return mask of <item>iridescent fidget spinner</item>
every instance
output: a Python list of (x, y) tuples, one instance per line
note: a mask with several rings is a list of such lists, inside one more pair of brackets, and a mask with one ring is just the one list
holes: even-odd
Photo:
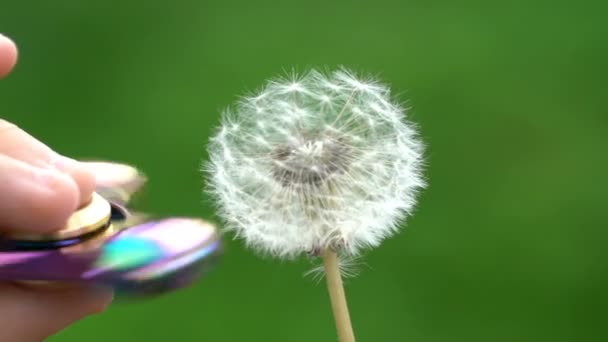
[(90, 202), (72, 215), (64, 228), (54, 233), (43, 235), (21, 234), (0, 234), (0, 280), (48, 282), (80, 282), (97, 284), (114, 288), (118, 294), (131, 296), (156, 295), (187, 286), (197, 280), (215, 265), (222, 250), (220, 236), (213, 225), (201, 219), (180, 217), (149, 220), (147, 215), (131, 212), (127, 208), (130, 198), (144, 185), (146, 178), (136, 169), (126, 165), (101, 162), (90, 163), (96, 170), (98, 186)]

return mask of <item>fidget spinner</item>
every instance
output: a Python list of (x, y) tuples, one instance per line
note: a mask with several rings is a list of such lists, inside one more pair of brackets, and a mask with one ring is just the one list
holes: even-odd
[(127, 165), (101, 162), (89, 163), (95, 171), (98, 186), (90, 202), (72, 215), (63, 229), (50, 234), (39, 235), (10, 233), (0, 234), (0, 280), (27, 282), (72, 282), (88, 283), (111, 287), (120, 295), (140, 297), (161, 294), (190, 285), (211, 269), (217, 262), (222, 249), (219, 234), (212, 224), (196, 218), (176, 217), (150, 220), (148, 215), (132, 212), (126, 207), (131, 198), (145, 183), (146, 179), (138, 170)]

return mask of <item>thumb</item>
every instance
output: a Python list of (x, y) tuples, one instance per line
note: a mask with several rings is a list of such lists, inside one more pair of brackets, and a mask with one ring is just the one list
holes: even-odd
[(0, 283), (0, 313), (3, 328), (0, 329), (0, 342), (39, 342), (67, 327), (74, 322), (94, 314), (102, 312), (110, 303), (112, 299), (112, 293), (108, 290), (95, 289), (88, 287), (68, 285), (54, 288), (46, 285), (20, 285), (9, 283)]
[(8, 38), (0, 34), (0, 78), (2, 78), (8, 74), (13, 68), (17, 61), (17, 49), (14, 43)]

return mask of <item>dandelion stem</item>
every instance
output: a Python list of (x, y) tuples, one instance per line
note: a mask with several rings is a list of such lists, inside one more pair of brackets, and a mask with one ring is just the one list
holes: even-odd
[(355, 338), (351, 322), (339, 266), (339, 258), (336, 252), (328, 248), (324, 253), (323, 257), (325, 270), (327, 279), (327, 284), (339, 339), (340, 342), (355, 342)]

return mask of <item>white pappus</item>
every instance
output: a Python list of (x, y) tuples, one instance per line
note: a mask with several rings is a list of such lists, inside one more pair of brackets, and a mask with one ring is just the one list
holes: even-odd
[(209, 160), (203, 167), (208, 176), (207, 189), (217, 203), (227, 229), (234, 232), (255, 250), (278, 257), (289, 258), (312, 253), (316, 255), (326, 249), (333, 249), (345, 256), (356, 256), (365, 248), (378, 246), (384, 239), (396, 233), (403, 221), (413, 210), (419, 190), (426, 186), (422, 173), (424, 147), (413, 125), (406, 120), (404, 107), (392, 102), (389, 88), (373, 80), (362, 80), (346, 69), (324, 73), (313, 70), (299, 76), (270, 80), (258, 94), (245, 97), (233, 108), (224, 111), (221, 125), (208, 144)]

